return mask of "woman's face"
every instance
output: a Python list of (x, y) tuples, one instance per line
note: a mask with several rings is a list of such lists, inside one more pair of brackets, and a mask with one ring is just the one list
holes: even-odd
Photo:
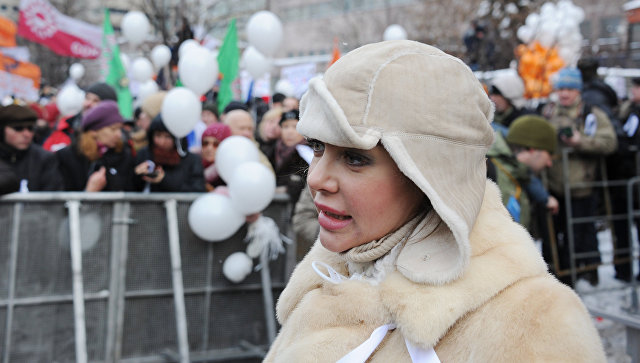
[(217, 138), (212, 136), (208, 136), (203, 138), (202, 143), (202, 148), (201, 155), (204, 160), (210, 163), (215, 163), (215, 157), (217, 149), (220, 143)]
[(117, 146), (120, 141), (122, 137), (122, 123), (117, 123), (112, 125), (104, 127), (96, 131), (96, 141), (100, 144), (105, 146), (109, 148), (113, 148)]
[(307, 181), (319, 213), (318, 219), (320, 226), (319, 238), (323, 246), (331, 251), (342, 252), (349, 249), (380, 238), (397, 229), (413, 217), (423, 203), (425, 198), (420, 189), (401, 173), (394, 161), (381, 144), (370, 150), (364, 150), (340, 147), (313, 140), (308, 141), (314, 152), (314, 157), (310, 165)]
[(263, 118), (259, 126), (261, 130), (261, 136), (264, 141), (277, 140), (281, 135), (281, 128), (279, 124), (279, 117), (275, 117), (271, 117)]
[(294, 119), (292, 120), (286, 120), (281, 124), (282, 129), (281, 138), (285, 145), (290, 147), (296, 145), (304, 140), (303, 136), (297, 132), (296, 127), (298, 120)]
[(174, 138), (168, 132), (164, 131), (156, 131), (153, 135), (153, 140), (154, 146), (161, 150), (170, 151), (174, 146)]

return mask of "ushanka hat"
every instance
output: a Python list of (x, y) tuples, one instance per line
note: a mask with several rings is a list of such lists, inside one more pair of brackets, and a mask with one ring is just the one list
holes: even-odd
[(381, 143), (404, 174), (416, 184), (429, 199), (437, 215), (447, 226), (446, 233), (439, 233), (402, 249), (396, 263), (398, 270), (410, 280), (421, 283), (442, 284), (455, 280), (462, 275), (470, 257), (471, 250), (469, 236), (482, 204), (486, 180), (485, 154), (494, 140), (490, 121), (493, 117), (493, 104), (472, 72), (463, 62), (433, 47), (415, 41), (397, 40), (366, 45), (348, 53), (331, 66), (322, 78), (314, 78), (309, 83), (308, 91), (301, 100), (301, 119), (296, 128), (301, 134), (333, 145), (368, 150)]

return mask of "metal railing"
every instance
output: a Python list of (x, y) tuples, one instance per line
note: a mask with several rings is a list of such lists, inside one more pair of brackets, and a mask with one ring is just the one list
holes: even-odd
[[(260, 258), (262, 270), (253, 273), (238, 285), (230, 282), (222, 275), (222, 262), (233, 252), (245, 250), (246, 225), (228, 240), (212, 243), (200, 240), (187, 226), (188, 206), (201, 194), (76, 193), (41, 193), (8, 194), (0, 199), (0, 347), (2, 363), (30, 361), (83, 362), (108, 362), (227, 361), (235, 359), (261, 360), (276, 335), (274, 300), (282, 290), (295, 264), (295, 248), (290, 248), (276, 260), (269, 262), (265, 253)], [(283, 234), (289, 234), (290, 205), (286, 196), (278, 195), (263, 214), (274, 219)]]

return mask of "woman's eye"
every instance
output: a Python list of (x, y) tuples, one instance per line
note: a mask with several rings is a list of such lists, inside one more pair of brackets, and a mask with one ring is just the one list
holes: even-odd
[(345, 152), (345, 161), (348, 165), (353, 166), (365, 166), (370, 164), (370, 160), (369, 158), (358, 153), (352, 152)]
[(314, 139), (308, 139), (307, 142), (309, 146), (313, 151), (315, 156), (321, 155), (324, 151), (324, 147), (325, 149), (324, 143)]

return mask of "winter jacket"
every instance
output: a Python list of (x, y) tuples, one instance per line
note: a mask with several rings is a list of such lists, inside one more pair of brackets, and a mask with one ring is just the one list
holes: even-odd
[[(393, 323), (398, 327), (387, 335), (367, 362), (411, 362), (404, 339), (425, 350), (433, 347), (441, 362), (606, 362), (605, 355), (597, 332), (586, 309), (576, 294), (549, 274), (543, 260), (526, 231), (513, 221), (501, 203), (498, 188), (488, 181), (483, 203), (470, 237), (472, 256), (461, 278), (441, 285), (415, 283), (394, 268), (378, 281), (351, 279), (336, 283), (321, 278), (311, 266), (314, 261), (323, 262), (349, 278), (345, 254), (329, 252), (318, 242), (295, 270), (277, 305), (277, 315), (282, 327), (264, 362), (335, 362), (368, 339), (373, 330), (385, 324)], [(430, 213), (424, 221), (424, 229), (413, 233), (406, 243), (395, 246), (402, 249), (427, 239), (438, 245), (443, 223), (431, 224)], [(423, 257), (426, 270), (439, 262), (427, 255)], [(393, 257), (394, 249), (378, 261), (383, 262)]]
[(21, 151), (15, 149), (5, 144), (0, 144), (0, 158), (9, 165), (18, 180), (27, 180), (27, 187), (29, 191), (58, 191), (63, 189), (63, 181), (59, 171), (58, 162), (54, 154), (47, 151), (35, 144), (31, 144), (27, 150)]
[[(150, 185), (150, 192), (205, 192), (205, 182), (203, 174), (203, 168), (200, 156), (192, 153), (187, 153), (185, 157), (181, 158), (180, 163), (174, 166), (162, 165), (165, 175), (160, 183)], [(147, 160), (154, 160), (149, 148), (145, 148), (137, 152), (135, 166)], [(141, 191), (145, 188), (146, 182), (142, 180), (140, 176), (135, 177), (136, 190)]]
[(607, 169), (609, 180), (627, 179), (637, 175), (636, 157), (636, 153), (640, 147), (640, 104), (627, 101), (621, 105), (618, 117), (622, 125), (622, 132), (618, 134), (618, 147), (615, 153), (611, 155), (607, 158)]
[(308, 188), (304, 188), (301, 193), (299, 199), (295, 205), (292, 220), (292, 229), (295, 234), (296, 246), (296, 261), (300, 262), (309, 251), (313, 245), (319, 234), (318, 211), (315, 205), (311, 194)]
[(496, 133), (494, 143), (487, 154), (488, 160), (495, 165), (497, 184), (501, 192), (502, 201), (506, 208), (511, 211), (508, 206), (511, 198), (515, 199), (519, 203), (520, 213), (513, 218), (527, 228), (529, 228), (531, 220), (531, 205), (526, 186), (530, 180), (528, 167), (518, 161), (505, 140), (500, 133)]
[(107, 182), (105, 188), (101, 191), (133, 191), (133, 172), (134, 168), (133, 159), (128, 144), (124, 144), (123, 152), (118, 152), (110, 148), (99, 160), (91, 161), (78, 151), (77, 144), (73, 143), (55, 153), (57, 158), (64, 181), (64, 190), (69, 191), (81, 191), (85, 190), (88, 179), (91, 174), (104, 166), (106, 169), (106, 178)]
[[(599, 158), (615, 151), (617, 147), (617, 137), (613, 126), (605, 112), (595, 106), (589, 108), (585, 106), (579, 97), (574, 104), (568, 107), (552, 104), (546, 106), (543, 113), (550, 121), (556, 130), (573, 126), (581, 135), (581, 142), (569, 155), (568, 178), (571, 185), (578, 183), (595, 181), (598, 173)], [(560, 196), (564, 196), (563, 169), (563, 163), (559, 159), (548, 171), (550, 190)], [(591, 195), (593, 188), (589, 187), (572, 188), (572, 197), (585, 197)]]
[(77, 138), (77, 133), (80, 128), (82, 117), (82, 113), (63, 119), (59, 120), (55, 128), (43, 143), (43, 148), (48, 151), (55, 152), (65, 147), (74, 143)]

